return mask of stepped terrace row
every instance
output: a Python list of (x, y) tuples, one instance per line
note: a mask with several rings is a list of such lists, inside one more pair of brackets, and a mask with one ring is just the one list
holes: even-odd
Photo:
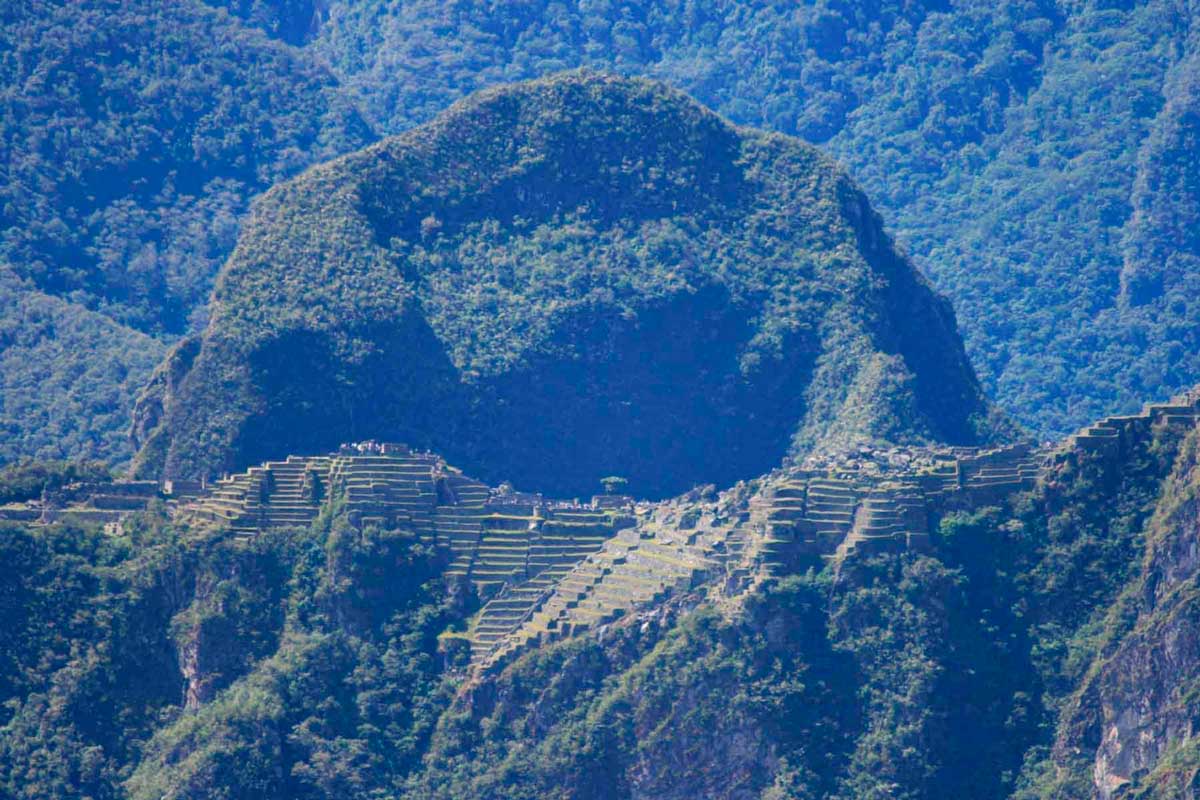
[(752, 529), (761, 525), (743, 498), (729, 492), (713, 503), (667, 502), (647, 511), (554, 581), (532, 581), (519, 605), (504, 593), (491, 602), (498, 606), (493, 616), (504, 615), (503, 622), (488, 628), (485, 636), (474, 636), (473, 661), (483, 668), (493, 668), (531, 646), (596, 628), (680, 592), (685, 592), (722, 577), (726, 581), (747, 582), (752, 574)]
[(333, 497), (340, 497), (351, 521), (358, 525), (375, 524), (405, 527), (446, 555), (446, 576), (470, 582), (486, 603), (471, 630), (477, 651), (485, 650), (521, 623), (537, 600), (551, 591), (574, 566), (596, 551), (622, 527), (632, 524), (627, 501), (615, 502), (611, 496), (598, 506), (546, 501), (541, 496), (495, 490), (462, 474), (434, 455), (414, 453), (397, 445), (362, 449), (354, 446), (332, 456), (308, 458), (291, 456), (282, 461), (268, 462), (217, 482), (203, 498), (179, 510), (182, 517), (223, 527), (244, 538), (270, 528), (309, 525)]
[(1147, 406), (1141, 415), (1108, 418), (1049, 450), (1025, 444), (996, 448), (890, 448), (885, 467), (855, 468), (873, 457), (869, 451), (776, 472), (708, 500), (691, 497), (633, 508), (628, 500), (583, 506), (550, 502), (540, 496), (492, 489), (431, 456), (400, 448), (267, 463), (221, 481), (189, 512), (226, 525), (245, 536), (268, 527), (311, 523), (330, 496), (340, 495), (355, 522), (405, 525), (447, 555), (447, 577), (470, 582), (485, 602), (469, 628), (473, 664), (492, 668), (529, 646), (605, 625), (680, 592), (745, 586), (820, 558), (839, 566), (859, 553), (929, 548), (931, 529), (946, 511), (976, 508), (1035, 486), (1046, 465), (1068, 453), (1105, 451), (1157, 424), (1195, 424), (1198, 397)]

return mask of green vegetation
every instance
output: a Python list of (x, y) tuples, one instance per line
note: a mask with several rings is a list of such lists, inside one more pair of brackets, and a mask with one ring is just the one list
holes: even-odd
[(16, 798), (83, 797), (343, 797), (395, 782), (415, 766), (437, 716), (449, 700), (436, 638), (450, 620), (465, 617), (460, 600), (447, 597), (432, 560), (409, 533), (374, 529), (354, 530), (337, 516), (323, 519), (310, 531), (279, 531), (244, 545), (222, 538), (183, 536), (149, 513), (116, 539), (73, 528), (25, 529), (7, 524), (0, 533), (0, 570), (12, 579), (0, 594), (0, 702), (0, 795)]
[(44, 490), (52, 490), (69, 483), (81, 481), (102, 481), (111, 480), (111, 473), (105, 464), (98, 462), (39, 461), (31, 459), (22, 459), (0, 467), (0, 504), (38, 499)]
[[(1052, 434), (1194, 382), (1200, 374), (1200, 62), (1194, 10), (1172, 0), (1120, 3), (695, 0), (687, 3), (381, 0), (14, 0), (0, 15), (0, 503), (21, 502), (75, 480), (102, 480), (132, 453), (125, 435), (133, 418), (140, 475), (192, 476), (371, 436), (434, 448), (485, 478), (512, 477), (521, 489), (573, 494), (632, 485), (649, 496), (752, 477), (809, 448), (935, 440), (969, 443), (1009, 434), (975, 377), (1030, 429)], [(837, 569), (771, 578), (740, 599), (683, 591), (586, 635), (531, 648), (493, 673), (466, 676), (477, 598), (407, 528), (353, 527), (336, 501), (309, 529), (277, 529), (247, 540), (170, 523), (157, 503), (109, 537), (89, 527), (0, 523), (0, 797), (39, 799), (748, 797), (1062, 800), (1096, 796), (1170, 800), (1197, 792), (1200, 626), (1196, 521), (1200, 516), (1200, 435), (1160, 426), (1143, 440), (1115, 436), (1117, 457), (1078, 454), (1056, 465), (1035, 491), (941, 519), (929, 552), (853, 556)]]
[[(142, 761), (126, 783), (129, 798), (189, 798), (235, 796), (307, 798), (360, 797), (382, 789), (414, 768), (437, 715), (449, 699), (440, 676), (442, 660), (437, 653), (437, 633), (447, 626), (449, 606), (428, 558), (411, 536), (373, 529), (360, 533), (336, 520), (323, 537), (301, 537), (291, 568), (289, 594), (284, 598), (282, 630), (273, 653), (196, 713), (186, 714), (157, 731), (144, 748)], [(215, 630), (213, 642), (200, 641), (200, 648), (223, 646)], [(221, 605), (232, 621), (239, 618)], [(394, 569), (405, 577), (395, 581)]]
[(154, 338), (113, 321), (105, 315), (33, 289), (0, 264), (0, 463), (26, 457), (49, 459), (65, 457), (111, 459), (128, 451), (128, 422), (137, 393), (164, 354), (164, 347)]
[(287, 452), (318, 452), (348, 440), (388, 437), (435, 449), (478, 474), (569, 496), (590, 492), (601, 477), (619, 469), (646, 495), (662, 495), (701, 483), (727, 485), (771, 468), (790, 450), (860, 441), (979, 441), (1000, 433), (966, 360), (947, 306), (891, 247), (864, 198), (833, 164), (797, 140), (733, 128), (682, 95), (653, 82), (572, 73), (481, 93), (426, 126), (322, 166), (265, 194), (217, 285), (210, 324), (198, 351), (143, 398), (141, 471), (179, 476), (209, 474)]
[[(216, 270), (232, 245), (248, 197), (305, 165), (361, 144), (371, 133), (339, 96), (333, 77), (296, 52), (238, 28), (226, 16), (197, 3), (19, 3), (6, 14), (1, 35), (10, 56), (3, 61), (3, 85), (8, 86), (2, 136), (7, 145), (0, 189), (0, 226), (5, 229), (0, 258), (40, 289), (101, 309), (117, 321), (152, 333), (185, 331), (188, 313), (204, 300)], [(57, 100), (47, 103), (47, 89)]]
[(1200, 316), (1192, 266), (1200, 253), (1196, 150), (1198, 57), (1192, 11), (1171, 0), (1068, 5), (1035, 0), (852, 3), (818, 0), (793, 5), (754, 0), (643, 4), (622, 1), (584, 4), (462, 2), (449, 11), (435, 0), (332, 1), (326, 23), (314, 29), (307, 47), (326, 56), (383, 131), (396, 132), (429, 119), (451, 101), (484, 86), (585, 66), (662, 79), (737, 122), (804, 137), (844, 162), (914, 260), (954, 302), (970, 354), (986, 385), (1003, 406), (1034, 431), (1060, 435), (1106, 413), (1134, 410), (1146, 397), (1166, 397), (1200, 378), (1195, 333)]
[[(1094, 741), (1079, 743), (1085, 756), (1054, 755), (1056, 740), (1073, 744), (1075, 697), (1132, 629), (1128, 598), (1146, 596), (1138, 558), (1159, 531), (1188, 532), (1163, 518), (1171, 508), (1194, 513), (1196, 490), (1163, 482), (1172, 471), (1194, 482), (1195, 437), (1160, 427), (1116, 461), (1084, 455), (1053, 470), (1048, 484), (1005, 505), (945, 517), (931, 555), (881, 555), (848, 563), (834, 585), (827, 574), (788, 577), (753, 594), (742, 609), (676, 606), (596, 637), (537, 648), (474, 690), (439, 726), (421, 774), (410, 779), (408, 797), (678, 797), (715, 796), (861, 798), (1091, 798)], [(1179, 732), (1160, 764), (1138, 781), (1138, 797), (1173, 798), (1192, 775), (1194, 756)], [(1162, 674), (1163, 691), (1182, 698), (1195, 684), (1173, 687), (1179, 675)], [(1157, 720), (1184, 713), (1186, 702), (1159, 708)], [(1145, 686), (1134, 686), (1126, 702), (1143, 703)]]
[(134, 540), (112, 540), (94, 531), (60, 527), (29, 531), (7, 523), (0, 531), (0, 570), (6, 579), (0, 597), (0, 695), (3, 699), (0, 734), (0, 793), (12, 798), (113, 797), (120, 770), (135, 758), (136, 743), (160, 723), (158, 712), (179, 701), (181, 680), (167, 633), (170, 613), (160, 581), (173, 573), (156, 548), (138, 552)]
[(0, 17), (0, 85), (5, 86), (0, 124), (0, 423), (0, 460), (26, 455), (118, 458), (129, 455), (127, 430), (134, 397), (164, 353), (164, 342), (204, 321), (203, 308), (217, 270), (231, 250), (250, 198), (277, 180), (372, 139), (372, 132), (341, 94), (336, 79), (310, 56), (266, 38), (196, 0), (168, 3), (91, 0), (63, 3), (17, 0)]
[[(955, 303), (968, 348), (986, 388), (1029, 429), (1051, 435), (1188, 385), (1200, 375), (1193, 263), (1197, 257), (1196, 87), (1199, 63), (1188, 12), (1170, 0), (1063, 7), (1041, 1), (852, 4), (822, 0), (783, 6), (761, 0), (659, 4), (444, 3), (427, 0), (210, 0), (170, 4), (78, 2), (58, 6), (24, 0), (8, 10), (0, 34), (13, 56), (0, 64), (7, 95), (0, 257), (22, 282), (17, 292), (62, 297), (73, 322), (94, 332), (92, 347), (56, 353), (36, 328), (25, 337), (58, 377), (39, 392), (26, 368), (18, 403), (1, 394), (6, 459), (21, 455), (123, 458), (129, 451), (122, 435), (136, 389), (171, 337), (203, 326), (207, 289), (232, 247), (251, 195), (306, 166), (374, 139), (429, 121), (454, 101), (487, 86), (584, 66), (662, 79), (736, 122), (796, 135), (817, 143), (847, 166), (914, 260)], [(6, 365), (28, 364), (24, 356), (0, 338)], [(29, 323), (5, 310), (5, 328)], [(85, 307), (118, 323), (102, 328)], [(45, 435), (47, 421), (64, 435)], [(73, 422), (62, 410), (82, 408)]]

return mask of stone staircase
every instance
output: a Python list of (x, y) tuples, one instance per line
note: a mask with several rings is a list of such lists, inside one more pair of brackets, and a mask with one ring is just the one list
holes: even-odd
[(620, 526), (632, 523), (620, 509), (601, 509), (557, 503), (513, 501), (511, 497), (494, 497), (490, 487), (467, 477), (432, 454), (415, 454), (400, 446), (388, 446), (384, 452), (356, 452), (309, 458), (295, 456), (265, 463), (214, 483), (206, 494), (176, 510), (182, 516), (228, 529), (240, 538), (249, 538), (266, 529), (310, 525), (331, 497), (340, 498), (353, 523), (405, 527), (442, 552), (447, 560), (446, 577), (469, 580), (479, 595), (487, 600), (471, 630), (476, 651), (482, 655), (525, 620), (563, 577), (582, 560), (601, 548)]
[(211, 486), (207, 495), (181, 509), (182, 515), (201, 521), (215, 523), (239, 533), (251, 533), (258, 530), (257, 524), (261, 502), (264, 471), (262, 467), (253, 467), (245, 473), (224, 477)]
[(1035, 485), (1045, 460), (1043, 453), (1027, 444), (989, 450), (960, 459), (959, 466), (962, 486), (972, 505), (981, 505), (997, 501), (1014, 492), (1032, 489)]
[[(541, 509), (541, 517), (496, 516), (487, 518), (486, 528), (505, 520), (504, 532), (485, 536), (476, 560), (469, 574), (481, 596), (498, 591), (480, 611), (472, 628), (472, 654), (476, 662), (486, 658), (502, 639), (512, 633), (541, 607), (542, 603), (575, 566), (601, 548), (613, 535), (625, 519), (618, 513), (583, 508), (551, 507)], [(524, 523), (524, 529), (518, 529), (514, 523)]]
[(817, 556), (837, 564), (858, 553), (909, 548), (924, 549), (930, 545), (931, 519), (949, 509), (995, 502), (1012, 493), (1033, 488), (1045, 461), (1045, 452), (1027, 444), (988, 449), (946, 448), (923, 453), (923, 466), (910, 472), (882, 474), (857, 473), (842, 468), (822, 471), (794, 469), (781, 473), (761, 496), (751, 500), (750, 507), (764, 510), (767, 531), (759, 544), (768, 573), (783, 571), (798, 557)]
[(751, 500), (751, 509), (765, 518), (765, 534), (759, 544), (763, 564), (769, 575), (783, 572), (798, 554), (805, 553), (827, 556), (833, 555), (854, 526), (862, 489), (852, 481), (842, 478), (811, 474), (804, 471), (794, 471), (760, 497)]
[[(319, 482), (329, 482), (330, 463), (328, 459), (305, 459), (292, 456), (281, 462), (268, 462), (266, 466), (270, 476), (267, 480), (269, 489), (260, 510), (260, 527), (304, 527), (310, 524), (319, 510), (319, 504), (314, 501), (308, 486), (316, 475)], [(306, 487), (311, 494), (306, 497)]]
[(496, 493), (433, 456), (394, 447), (385, 452), (351, 453), (268, 462), (215, 483), (206, 495), (180, 510), (230, 529), (243, 538), (269, 528), (309, 525), (332, 496), (341, 498), (353, 523), (406, 527), (445, 554), (447, 578), (469, 581), (484, 602), (470, 629), (473, 663), (482, 666), (497, 664), (530, 644), (590, 630), (677, 593), (705, 584), (733, 589), (790, 569), (798, 556), (817, 556), (838, 563), (859, 553), (928, 545), (931, 514), (959, 498), (1029, 486), (1036, 478), (1040, 454), (1030, 448), (958, 449), (944, 453), (913, 474), (881, 480), (842, 470), (794, 470), (773, 472), (754, 492), (745, 487), (708, 500), (693, 497), (644, 506), (635, 518), (626, 510), (548, 502), (539, 496)]
[(534, 511), (527, 516), (490, 513), (482, 519), (482, 533), (468, 575), (481, 597), (492, 596), (506, 584), (523, 582), (530, 577), (528, 561), (531, 540), (542, 520)]
[(752, 513), (745, 510), (735, 513), (715, 505), (700, 514), (680, 514), (681, 506), (664, 504), (632, 526), (623, 528), (563, 574), (547, 569), (531, 584), (528, 595), (533, 603), (518, 610), (515, 604), (504, 603), (504, 624), (487, 628), (487, 635), (473, 650), (473, 662), (482, 668), (493, 667), (533, 645), (583, 632), (625, 616), (638, 608), (659, 602), (675, 593), (690, 590), (719, 575), (734, 581), (748, 581), (752, 571), (745, 563), (750, 551)]
[(471, 649), (473, 661), (479, 661), (488, 655), (500, 642), (511, 634), (534, 613), (553, 588), (553, 581), (548, 577), (534, 579), (518, 584), (505, 585), (478, 613), (471, 627)]
[(811, 545), (813, 549), (823, 554), (833, 552), (841, 541), (848, 535), (853, 525), (862, 489), (852, 481), (847, 479), (814, 477), (807, 480), (804, 514), (797, 526), (800, 542)]

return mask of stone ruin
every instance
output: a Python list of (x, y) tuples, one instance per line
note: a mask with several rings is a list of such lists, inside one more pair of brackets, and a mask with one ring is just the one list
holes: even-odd
[(704, 486), (671, 501), (639, 504), (627, 495), (598, 495), (589, 503), (554, 500), (502, 486), (494, 489), (467, 476), (436, 455), (373, 443), (343, 447), (336, 455), (271, 461), (215, 483), (203, 498), (178, 510), (183, 519), (218, 525), (245, 539), (269, 528), (310, 524), (330, 497), (340, 497), (352, 522), (406, 528), (445, 555), (447, 579), (468, 581), (485, 601), (467, 633), (473, 662), (483, 668), (494, 667), (526, 647), (601, 626), (678, 593), (713, 584), (733, 591), (806, 564), (839, 563), (858, 552), (927, 547), (936, 517), (947, 510), (985, 504), (1034, 485), (1047, 453), (1028, 444), (988, 450), (961, 448), (911, 448), (865, 449), (808, 461), (721, 493)]
[[(709, 486), (668, 502), (635, 505), (635, 524), (622, 528), (534, 601), (510, 602), (501, 609), (485, 606), (481, 620), (502, 612), (505, 620), (472, 649), (480, 669), (494, 669), (529, 646), (601, 627), (627, 616), (648, 612), (672, 594), (700, 591), (729, 596), (787, 571), (828, 562), (837, 570), (846, 560), (865, 553), (929, 548), (933, 530), (944, 514), (998, 503), (1017, 492), (1033, 489), (1049, 468), (1065, 460), (1093, 457), (1120, 459), (1126, 447), (1148, 435), (1155, 425), (1194, 426), (1200, 411), (1200, 393), (1191, 393), (1167, 403), (1146, 405), (1141, 414), (1106, 418), (1056, 445), (1038, 446), (1028, 443), (990, 449), (945, 447), (860, 449), (806, 460), (801, 466), (780, 470), (717, 495)], [(503, 628), (509, 632), (497, 639), (492, 632)]]
[(671, 501), (637, 502), (627, 495), (598, 495), (589, 503), (549, 499), (503, 486), (494, 489), (463, 474), (433, 453), (418, 453), (403, 445), (372, 442), (345, 445), (335, 454), (270, 461), (212, 484), (129, 482), (68, 487), (41, 503), (0, 510), (0, 516), (46, 522), (70, 519), (103, 523), (116, 533), (124, 517), (158, 497), (180, 521), (219, 527), (244, 540), (272, 528), (309, 525), (337, 497), (354, 524), (405, 528), (444, 555), (446, 579), (469, 582), (485, 602), (466, 633), (474, 666), (493, 669), (531, 645), (587, 631), (650, 608), (674, 594), (698, 591), (732, 594), (788, 571), (828, 562), (837, 570), (848, 559), (864, 553), (929, 548), (932, 531), (945, 513), (999, 503), (1013, 493), (1033, 489), (1049, 466), (1082, 456), (1119, 459), (1127, 446), (1146, 437), (1155, 425), (1195, 425), (1200, 394), (1190, 393), (1167, 403), (1146, 405), (1141, 414), (1109, 417), (1054, 445), (1021, 444), (990, 449), (941, 447), (867, 447), (814, 457), (720, 493), (703, 486)]
[(120, 533), (122, 522), (131, 514), (144, 510), (155, 500), (174, 505), (198, 497), (205, 491), (205, 483), (198, 481), (132, 481), (114, 480), (72, 483), (44, 493), (40, 498), (27, 502), (0, 505), (0, 519), (38, 524), (66, 523), (103, 525), (107, 532)]

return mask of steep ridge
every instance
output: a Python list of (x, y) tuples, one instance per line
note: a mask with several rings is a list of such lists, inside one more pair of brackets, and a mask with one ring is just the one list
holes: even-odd
[(243, 467), (279, 452), (318, 451), (363, 438), (402, 440), (441, 452), (492, 483), (507, 479), (562, 495), (589, 493), (604, 475), (624, 475), (643, 496), (665, 496), (708, 481), (726, 486), (774, 467), (785, 454), (819, 446), (879, 441), (975, 444), (1007, 431), (993, 417), (962, 351), (951, 311), (894, 249), (863, 196), (834, 164), (797, 140), (732, 127), (682, 95), (651, 82), (574, 73), (480, 93), (426, 126), (310, 171), (264, 196), (218, 283), (211, 322), (188, 369), (156, 380), (139, 405), (139, 474), (194, 478)]
[[(137, 325), (181, 331), (200, 318), (211, 279), (231, 249), (248, 197), (284, 175), (373, 138), (351, 109), (350, 97), (365, 97), (380, 131), (397, 132), (427, 121), (455, 100), (483, 86), (586, 65), (659, 77), (735, 121), (821, 141), (862, 184), (901, 242), (957, 305), (976, 368), (1002, 404), (1042, 433), (1063, 433), (1093, 417), (1190, 383), (1196, 373), (1194, 260), (1197, 205), (1194, 120), (1197, 65), (1194, 14), (1174, 0), (1063, 8), (1050, 2), (881, 4), (831, 7), (823, 1), (783, 7), (759, 0), (650, 8), (468, 3), (448, 15), (438, 2), (297, 2), (208, 0), (230, 14), (210, 11), (197, 1), (171, 4), (91, 2), (59, 6), (18, 3), (4, 25), (16, 59), (2, 68), (14, 91), (9, 141), (13, 149), (5, 248), (12, 273), (30, 279), (19, 293), (83, 289), (90, 308)], [(69, 383), (96, 358), (57, 355), (59, 381), (8, 403), (9, 457), (35, 453), (125, 458), (129, 391), (100, 374)], [(124, 328), (124, 346), (141, 348), (130, 382), (141, 383), (163, 346)], [(237, 18), (266, 31), (275, 42), (245, 29)], [(98, 86), (118, 102), (93, 103)], [(21, 387), (45, 383), (30, 369)], [(14, 352), (9, 369), (20, 376), (21, 352)], [(91, 316), (73, 303), (76, 321)], [(45, 435), (63, 425), (69, 437)]]

